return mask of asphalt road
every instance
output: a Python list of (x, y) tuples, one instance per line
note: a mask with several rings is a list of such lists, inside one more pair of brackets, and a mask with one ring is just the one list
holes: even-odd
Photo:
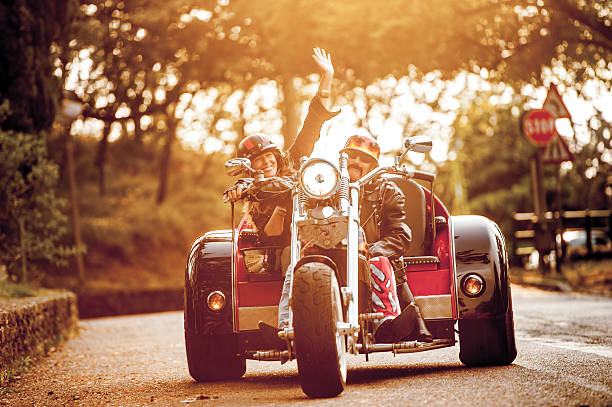
[(347, 389), (337, 399), (309, 400), (300, 390), (296, 363), (263, 362), (247, 361), (247, 374), (240, 380), (210, 383), (195, 383), (188, 374), (183, 341), (182, 314), (176, 312), (85, 320), (80, 322), (80, 335), (35, 364), (31, 370), (13, 383), (13, 391), (0, 398), (0, 405), (19, 406), (126, 405), (192, 406), (221, 405), (285, 405), (296, 402), (301, 405), (434, 406), (608, 406), (612, 405), (612, 299), (584, 295), (555, 293), (513, 286), (518, 356), (511, 366), (469, 369), (458, 361), (459, 346), (420, 353), (399, 355), (375, 354), (368, 363), (361, 357), (350, 357)]

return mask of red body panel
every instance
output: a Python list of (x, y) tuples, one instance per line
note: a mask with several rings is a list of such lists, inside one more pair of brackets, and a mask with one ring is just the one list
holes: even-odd
[[(431, 253), (426, 253), (426, 255), (435, 256), (441, 261), (436, 264), (420, 264), (408, 265), (406, 269), (408, 283), (412, 291), (415, 296), (442, 295), (452, 295), (452, 309), (453, 317), (457, 318), (457, 312), (454, 298), (455, 286), (455, 280), (453, 276), (454, 270), (452, 263), (451, 251), (452, 243), (450, 235), (450, 214), (438, 198), (434, 196), (435, 214), (436, 217), (442, 217), (446, 219), (446, 223), (441, 223), (437, 225), (435, 239), (431, 247)], [(425, 193), (427, 205), (427, 213), (431, 214), (431, 193), (428, 189), (423, 187)], [(428, 222), (432, 221), (428, 217)]]
[[(283, 274), (279, 272), (271, 275), (249, 275), (244, 261), (244, 257), (240, 249), (248, 248), (253, 246), (251, 242), (247, 242), (246, 239), (238, 239), (238, 248), (236, 256), (237, 272), (237, 295), (239, 307), (268, 306), (274, 306), (278, 305), (281, 295), (283, 280)], [(244, 217), (239, 224), (238, 229), (238, 235), (244, 229), (253, 228)]]

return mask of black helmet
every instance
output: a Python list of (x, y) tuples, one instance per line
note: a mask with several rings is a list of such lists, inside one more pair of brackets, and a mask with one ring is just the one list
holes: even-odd
[(281, 151), (278, 146), (270, 141), (266, 135), (262, 134), (256, 134), (245, 137), (239, 144), (237, 150), (237, 157), (242, 158), (248, 158), (252, 160), (254, 157), (264, 152), (269, 151), (275, 152), (282, 156)]

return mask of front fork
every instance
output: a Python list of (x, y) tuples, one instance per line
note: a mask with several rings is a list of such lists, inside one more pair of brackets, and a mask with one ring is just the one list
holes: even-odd
[[(293, 322), (293, 314), (291, 305), (291, 301), (293, 292), (293, 282), (294, 270), (300, 258), (301, 250), (301, 244), (298, 237), (298, 230), (297, 223), (305, 216), (299, 211), (294, 210), (291, 225), (291, 249), (289, 269), (284, 276), (290, 280), (289, 289), (289, 317), (288, 326), (284, 328), (279, 334), (280, 338), (287, 342), (288, 355), (293, 355), (292, 346), (292, 341), (294, 337)], [(292, 197), (293, 203), (293, 208), (300, 208), (299, 201), (299, 194), (294, 193)]]
[(359, 189), (355, 186), (349, 186), (349, 193), (350, 205), (348, 205), (347, 274), (347, 287), (341, 287), (343, 301), (347, 311), (348, 321), (339, 324), (338, 328), (341, 334), (347, 334), (347, 349), (350, 353), (357, 354), (357, 348), (359, 328), (358, 300), (359, 296), (358, 288), (359, 282), (358, 260), (359, 230)]

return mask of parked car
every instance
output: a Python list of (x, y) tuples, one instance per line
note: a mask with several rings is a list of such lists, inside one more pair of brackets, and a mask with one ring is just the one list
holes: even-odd
[[(578, 229), (574, 230), (565, 230), (562, 235), (565, 247), (565, 255), (569, 258), (573, 258), (584, 257), (588, 255), (587, 240), (587, 234), (585, 229)], [(612, 242), (605, 231), (595, 229), (591, 231), (591, 245), (593, 254), (612, 254)]]

